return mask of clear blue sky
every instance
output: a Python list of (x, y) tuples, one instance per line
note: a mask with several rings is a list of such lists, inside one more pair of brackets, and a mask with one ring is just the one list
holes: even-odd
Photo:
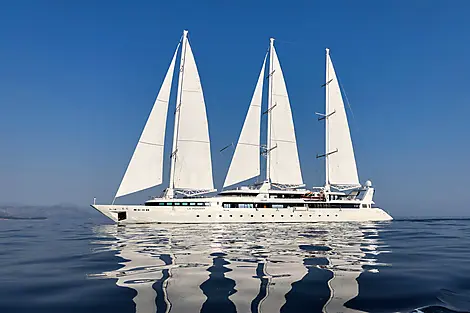
[[(339, 77), (347, 92), (355, 117), (350, 123), (361, 182), (371, 178), (377, 188), (376, 201), (395, 215), (469, 215), (470, 137), (469, 113), (470, 51), (470, 1), (185, 1), (12, 1), (1, 2), (0, 18), (0, 203), (47, 204), (62, 203), (89, 204), (95, 195), (101, 203), (111, 201), (132, 153), (183, 29), (188, 28), (205, 93), (212, 147), (215, 184), (220, 188), (231, 158), (231, 153), (219, 154), (219, 149), (237, 139), (270, 36), (274, 36), (290, 94), (304, 179), (309, 186), (324, 184), (323, 162), (315, 159), (315, 154), (323, 151), (323, 124), (316, 121), (314, 111), (323, 111), (324, 49), (329, 46)], [(126, 202), (146, 200), (149, 192), (122, 199)]]

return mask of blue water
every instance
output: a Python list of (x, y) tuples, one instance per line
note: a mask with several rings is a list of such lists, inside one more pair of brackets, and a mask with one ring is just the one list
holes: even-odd
[(115, 226), (89, 208), (54, 207), (41, 209), (27, 208), (20, 210), (20, 218), (40, 217), (44, 219), (0, 219), (0, 312), (140, 312), (421, 312), (470, 312), (470, 220), (433, 219), (429, 220), (398, 220), (386, 223), (267, 224), (232, 225), (159, 225)]

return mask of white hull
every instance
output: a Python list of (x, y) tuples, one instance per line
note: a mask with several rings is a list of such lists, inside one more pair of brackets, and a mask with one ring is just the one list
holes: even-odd
[[(186, 207), (166, 207), (135, 205), (91, 205), (97, 210), (114, 221), (122, 224), (145, 223), (191, 223), (195, 224), (202, 223), (212, 224), (221, 223), (294, 223), (317, 222), (380, 221), (388, 221), (393, 220), (391, 216), (381, 209), (377, 208), (323, 209), (315, 209), (302, 207), (296, 208), (262, 208), (258, 209), (252, 208), (236, 208), (228, 209), (216, 206)], [(125, 213), (125, 219), (118, 221), (118, 212)]]

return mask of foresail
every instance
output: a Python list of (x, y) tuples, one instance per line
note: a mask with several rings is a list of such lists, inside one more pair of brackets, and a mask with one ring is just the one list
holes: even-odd
[(327, 125), (327, 141), (326, 139), (327, 168), (329, 180), (326, 184), (341, 186), (359, 186), (359, 182), (356, 164), (351, 137), (343, 100), (340, 89), (339, 83), (331, 59), (327, 50), (326, 86), (327, 98), (326, 105)]
[(261, 110), (261, 106), (263, 86), (266, 58), (268, 58), (266, 54), (257, 83), (240, 136), (223, 186), (226, 187), (241, 182), (259, 175), (260, 173), (260, 132)]
[(213, 190), (212, 166), (211, 162), (210, 143), (205, 103), (200, 79), (194, 57), (189, 42), (186, 38), (183, 48), (184, 57), (183, 76), (180, 83), (181, 87), (180, 103), (177, 110), (180, 110), (177, 128), (176, 148), (175, 155), (173, 184), (172, 188), (179, 189), (204, 190)]
[(176, 57), (179, 46), (179, 43), (175, 52), (157, 97), (134, 152), (115, 197), (119, 197), (162, 184), (163, 160), (164, 143), (168, 106)]
[(271, 119), (270, 126), (270, 146), (269, 159), (270, 177), (271, 182), (286, 185), (302, 185), (303, 183), (297, 148), (295, 132), (290, 104), (286, 86), (282, 70), (274, 46), (271, 46), (271, 66), (270, 70), (271, 80), (271, 105), (269, 114)]

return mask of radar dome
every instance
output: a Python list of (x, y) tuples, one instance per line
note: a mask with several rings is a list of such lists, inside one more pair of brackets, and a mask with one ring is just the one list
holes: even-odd
[(372, 186), (372, 182), (369, 180), (368, 179), (365, 183), (366, 188), (367, 187), (371, 187)]

